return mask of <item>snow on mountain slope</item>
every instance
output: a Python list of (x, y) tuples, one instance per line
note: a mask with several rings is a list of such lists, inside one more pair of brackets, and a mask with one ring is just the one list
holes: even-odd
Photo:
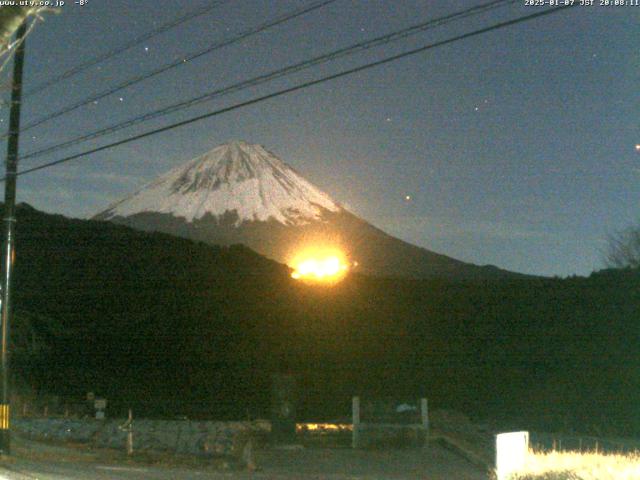
[(358, 272), (371, 275), (428, 278), (432, 277), (464, 279), (489, 278), (513, 274), (490, 266), (478, 267), (408, 243), (391, 236), (349, 212), (275, 156), (260, 146), (237, 141), (222, 145), (170, 171), (133, 194), (94, 216), (94, 220), (106, 220), (144, 231), (157, 231), (214, 245), (244, 244), (259, 253), (279, 262), (289, 264), (310, 247), (340, 250), (345, 257), (358, 263)]
[(237, 141), (220, 146), (170, 171), (130, 196), (113, 204), (95, 217), (107, 220), (116, 217), (128, 217), (135, 214), (149, 212), (171, 214), (190, 223), (208, 214), (218, 218), (228, 212), (236, 212), (238, 219), (235, 226), (247, 221), (264, 221), (271, 219), (285, 225), (302, 225), (321, 218), (323, 211), (340, 212), (342, 207), (319, 189), (306, 180), (280, 159), (260, 146)]

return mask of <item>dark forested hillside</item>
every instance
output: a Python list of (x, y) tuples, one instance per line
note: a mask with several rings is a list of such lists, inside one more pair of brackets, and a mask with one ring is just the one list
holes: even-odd
[(31, 362), (15, 360), (14, 371), (45, 392), (79, 398), (90, 389), (108, 397), (113, 414), (133, 406), (140, 415), (234, 417), (267, 412), (270, 374), (285, 371), (298, 374), (301, 391), (301, 414), (308, 418), (329, 418), (345, 414), (351, 394), (428, 396), (435, 407), (456, 408), (474, 416), (521, 427), (626, 433), (640, 432), (639, 396), (640, 276), (636, 270), (606, 271), (587, 278), (467, 281), (390, 279), (353, 275), (334, 287), (307, 286), (291, 279), (287, 268), (240, 246), (217, 248), (162, 234), (145, 233), (102, 222), (75, 220), (44, 214), (23, 205), (18, 215), (15, 308), (55, 322), (58, 334), (46, 336), (51, 348), (47, 356)]

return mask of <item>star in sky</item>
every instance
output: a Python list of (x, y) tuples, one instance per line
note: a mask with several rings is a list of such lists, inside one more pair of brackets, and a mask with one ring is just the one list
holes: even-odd
[[(478, 104), (474, 106), (474, 111), (476, 112), (480, 111), (480, 106), (481, 104)], [(482, 102), (483, 105), (487, 106), (489, 102), (488, 99), (484, 99)]]

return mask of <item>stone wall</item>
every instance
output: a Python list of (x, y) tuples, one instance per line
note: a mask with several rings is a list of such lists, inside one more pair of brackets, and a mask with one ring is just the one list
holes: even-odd
[[(268, 422), (235, 422), (146, 420), (134, 420), (132, 424), (134, 451), (143, 452), (163, 452), (198, 455), (239, 455), (246, 440), (266, 436), (270, 428)], [(79, 443), (103, 448), (126, 449), (127, 431), (121, 427), (125, 423), (125, 419), (92, 420), (88, 419), (44, 418), (18, 418), (13, 420), (12, 427), (18, 432), (32, 439)]]

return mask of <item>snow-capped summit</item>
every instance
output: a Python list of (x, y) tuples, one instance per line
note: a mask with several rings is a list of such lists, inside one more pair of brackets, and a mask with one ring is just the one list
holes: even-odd
[(300, 225), (319, 219), (325, 211), (338, 212), (343, 209), (326, 194), (305, 179), (284, 162), (260, 145), (249, 144), (242, 141), (234, 141), (217, 147), (207, 153), (173, 169), (131, 195), (113, 204), (95, 218), (108, 220), (117, 217), (126, 217), (146, 212), (169, 214), (189, 222), (200, 219), (208, 214), (216, 218), (236, 213), (236, 225), (249, 221), (265, 221), (272, 219), (284, 225)]
[(95, 216), (95, 220), (106, 220), (141, 230), (162, 232), (214, 245), (243, 244), (268, 257), (284, 263), (295, 261), (296, 253), (312, 247), (340, 250), (362, 273), (389, 276), (468, 278), (483, 278), (511, 274), (490, 266), (478, 267), (404, 242), (387, 234), (345, 209), (262, 146), (235, 141), (220, 146), (172, 170)]

